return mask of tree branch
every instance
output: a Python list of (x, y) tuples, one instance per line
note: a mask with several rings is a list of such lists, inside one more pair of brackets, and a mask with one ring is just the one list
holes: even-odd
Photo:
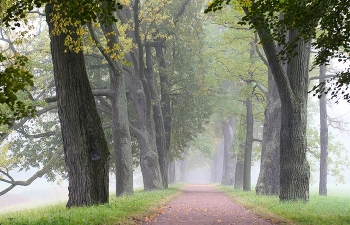
[(26, 181), (16, 181), (11, 177), (9, 173), (2, 170), (0, 170), (0, 172), (9, 178), (9, 179), (0, 178), (0, 181), (11, 184), (11, 186), (0, 192), (0, 196), (5, 194), (11, 190), (16, 186), (26, 186), (30, 185), (33, 181), (40, 177), (41, 177), (46, 174), (53, 165), (57, 160), (62, 152), (63, 152), (63, 148), (59, 148), (54, 154), (52, 158), (50, 160), (42, 169), (38, 171)]
[(315, 80), (319, 79), (324, 78), (324, 79), (331, 78), (335, 77), (337, 75), (332, 74), (334, 75), (329, 74), (331, 75), (322, 76), (321, 78), (321, 76), (317, 76), (309, 78), (309, 80)]
[(262, 143), (262, 139), (259, 139), (253, 138), (253, 141)]

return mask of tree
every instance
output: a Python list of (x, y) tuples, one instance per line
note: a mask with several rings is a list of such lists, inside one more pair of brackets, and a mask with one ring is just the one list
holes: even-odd
[[(68, 33), (60, 33), (60, 35), (51, 35), (51, 48), (57, 97), (58, 111), (60, 120), (66, 164), (68, 169), (69, 187), (69, 199), (66, 207), (88, 205), (108, 202), (109, 192), (109, 151), (95, 103), (86, 71), (84, 57), (81, 51), (77, 53), (71, 49), (67, 49), (65, 43)], [(54, 29), (58, 29), (53, 21), (53, 16), (56, 12), (53, 4), (47, 4), (45, 8), (50, 35), (53, 33)], [(78, 27), (74, 27), (70, 24), (67, 28), (73, 41), (79, 41), (78, 36), (76, 34)]]
[[(114, 152), (116, 181), (116, 195), (119, 196), (125, 194), (129, 194), (133, 193), (133, 171), (132, 154), (131, 139), (129, 127), (129, 122), (125, 83), (124, 78), (124, 73), (122, 67), (122, 55), (124, 54), (121, 50), (121, 45), (119, 39), (120, 34), (118, 33), (118, 29), (111, 24), (105, 24), (101, 23), (100, 25), (103, 33), (107, 41), (108, 42), (105, 48), (98, 39), (91, 24), (87, 25), (90, 31), (90, 35), (109, 65), (110, 86), (110, 90), (107, 96), (108, 96), (111, 102), (110, 106), (112, 117), (112, 135)], [(109, 54), (106, 52), (112, 52)]]
[(235, 122), (234, 118), (232, 118), (228, 121), (223, 121), (222, 124), (222, 128), (224, 139), (224, 150), (223, 167), (223, 171), (221, 184), (224, 185), (233, 185), (234, 183), (235, 178), (235, 174), (236, 158), (234, 153), (233, 155), (233, 149), (232, 147), (233, 141), (235, 137), (234, 136), (236, 131)]
[[(327, 195), (327, 179), (328, 161), (328, 134), (327, 113), (327, 103), (326, 96), (322, 95), (320, 99), (319, 106), (320, 104), (320, 169), (319, 194), (322, 195)], [(320, 82), (324, 82), (324, 78), (326, 75), (326, 67), (327, 66), (323, 65), (320, 68), (320, 78), (321, 76)]]
[(280, 162), (279, 158), (280, 152), (280, 137), (279, 137), (281, 126), (281, 108), (280, 110), (281, 104), (276, 84), (270, 69), (268, 75), (268, 84), (267, 103), (265, 111), (265, 116), (263, 132), (263, 138), (261, 154), (260, 171), (255, 190), (257, 194), (264, 195), (278, 195), (279, 193)]
[[(93, 0), (88, 4), (79, 2), (61, 1), (55, 5), (50, 1), (29, 1), (15, 2), (7, 9), (6, 13), (2, 19), (7, 26), (13, 25), (13, 29), (21, 24), (18, 23), (19, 19), (24, 18), (29, 11), (46, 4), (47, 22), (49, 26), (50, 34), (57, 34), (51, 36), (51, 49), (54, 68), (58, 107), (63, 139), (66, 163), (68, 168), (69, 184), (69, 199), (66, 207), (88, 205), (108, 202), (108, 195), (109, 151), (92, 93), (86, 71), (84, 58), (80, 48), (81, 46), (81, 40), (77, 32), (81, 24), (97, 20), (97, 14), (106, 14), (106, 20), (100, 22), (107, 22), (116, 21), (112, 13), (116, 10), (115, 6), (121, 6), (113, 0), (101, 1), (105, 4), (97, 4)], [(73, 49), (66, 46), (68, 40), (73, 42)], [(64, 26), (59, 28), (59, 24)]]

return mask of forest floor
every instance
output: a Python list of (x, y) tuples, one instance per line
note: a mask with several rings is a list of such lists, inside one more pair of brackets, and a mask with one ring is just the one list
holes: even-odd
[(187, 184), (182, 195), (175, 199), (167, 205), (161, 208), (154, 214), (146, 218), (142, 225), (173, 225), (177, 224), (188, 225), (196, 224), (207, 225), (211, 224), (236, 225), (250, 224), (251, 225), (267, 225), (276, 224), (268, 219), (265, 219), (240, 206), (235, 203), (227, 196), (223, 193), (217, 190), (211, 184)]

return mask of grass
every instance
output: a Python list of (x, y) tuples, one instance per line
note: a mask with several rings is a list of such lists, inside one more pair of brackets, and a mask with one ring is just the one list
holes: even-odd
[(350, 194), (340, 194), (343, 193), (348, 193), (349, 187), (345, 189), (338, 189), (339, 196), (334, 195), (335, 191), (328, 191), (333, 194), (329, 196), (319, 196), (317, 192), (312, 191), (310, 195), (310, 199), (309, 203), (295, 202), (280, 203), (278, 197), (261, 196), (256, 195), (254, 191), (246, 192), (229, 187), (218, 186), (217, 188), (225, 193), (232, 198), (235, 202), (252, 210), (253, 212), (280, 224), (291, 224), (314, 225), (335, 225), (350, 224)]
[(2, 214), (0, 214), (0, 225), (5, 225), (9, 224), (14, 225), (29, 225), (33, 224), (38, 225), (62, 225), (76, 224), (101, 225), (136, 224), (143, 218), (149, 215), (154, 214), (159, 207), (165, 204), (173, 199), (181, 193), (181, 188), (184, 185), (180, 183), (179, 184), (171, 185), (167, 190), (153, 191), (136, 191), (134, 195), (125, 196), (119, 197), (111, 196), (109, 204), (99, 205), (87, 207), (76, 207), (69, 209), (66, 208), (64, 203), (38, 208), (23, 210)]

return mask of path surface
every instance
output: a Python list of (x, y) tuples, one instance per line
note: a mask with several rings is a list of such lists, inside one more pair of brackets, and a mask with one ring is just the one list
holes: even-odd
[(200, 184), (192, 185), (187, 185), (182, 195), (175, 199), (166, 206), (159, 210), (158, 215), (153, 218), (148, 218), (141, 225), (173, 225), (177, 224), (188, 225), (198, 224), (205, 225), (214, 224), (231, 225), (244, 225), (242, 224), (251, 225), (269, 225), (273, 224), (270, 220), (263, 219), (238, 205), (232, 202), (228, 196), (216, 190), (210, 185)]

